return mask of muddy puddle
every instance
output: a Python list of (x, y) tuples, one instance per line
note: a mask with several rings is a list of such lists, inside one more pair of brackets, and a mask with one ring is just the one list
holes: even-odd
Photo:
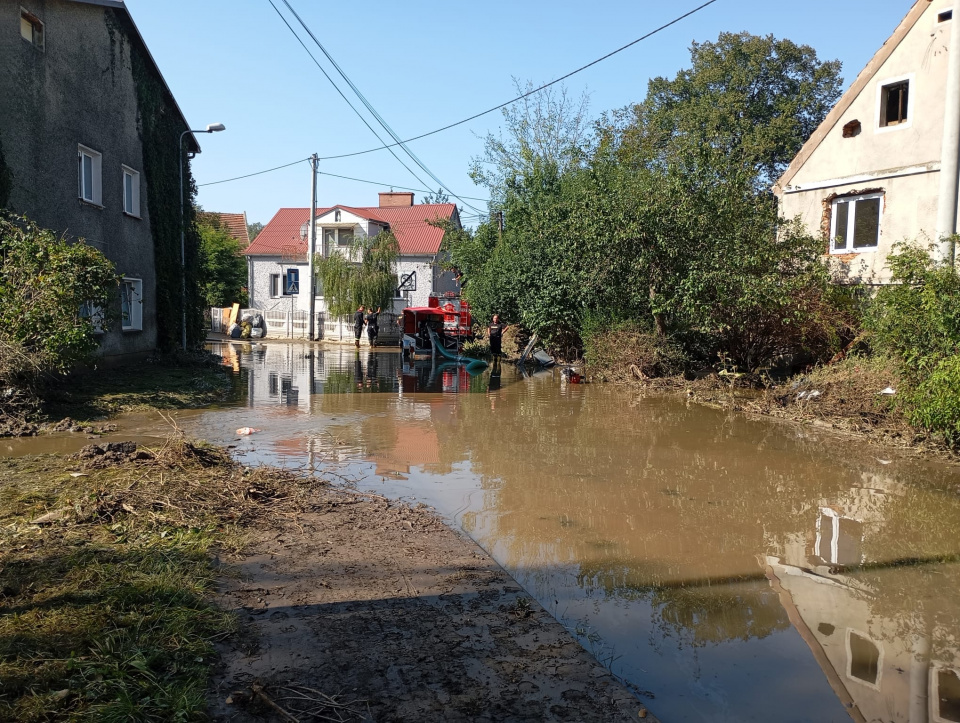
[[(309, 350), (304, 346), (224, 344), (213, 348), (242, 376), (246, 392), (233, 408), (176, 415), (186, 432), (232, 446), (243, 461), (332, 469), (346, 482), (381, 494), (429, 503), (474, 538), (664, 721), (960, 721), (960, 469), (883, 450), (850, 437), (722, 413), (670, 399), (644, 399), (611, 386), (563, 384), (553, 371), (525, 377), (509, 366), (472, 376), (456, 366), (407, 365), (395, 351)], [(239, 438), (235, 430), (246, 425), (263, 431)]]

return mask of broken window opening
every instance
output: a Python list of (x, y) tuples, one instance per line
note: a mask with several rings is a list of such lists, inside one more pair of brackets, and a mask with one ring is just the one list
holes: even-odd
[(881, 103), (880, 124), (882, 128), (902, 124), (908, 121), (909, 101), (909, 81), (903, 81), (883, 86), (881, 92)]

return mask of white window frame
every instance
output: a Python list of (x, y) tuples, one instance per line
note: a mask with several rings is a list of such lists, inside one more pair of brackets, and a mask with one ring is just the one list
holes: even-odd
[(270, 284), (269, 289), (269, 294), (270, 298), (281, 298), (283, 295), (283, 284), (284, 274), (280, 273), (275, 274), (270, 274), (269, 277)]
[[(141, 331), (143, 327), (143, 302), (142, 279), (129, 277), (123, 277), (121, 284), (121, 327), (122, 331)], [(129, 286), (131, 293), (129, 300), (129, 319), (123, 319), (123, 296)]]
[[(102, 208), (102, 154), (81, 144), (78, 148), (78, 197), (81, 202), (97, 206)], [(86, 179), (84, 171), (84, 158), (90, 158), (90, 171), (91, 179)]]
[(81, 307), (79, 314), (81, 318), (87, 318), (91, 319), (93, 326), (93, 332), (96, 334), (103, 334), (104, 330), (103, 326), (104, 318), (103, 310), (100, 306), (94, 305), (89, 302), (85, 302)]
[[(885, 133), (910, 128), (914, 119), (916, 103), (916, 94), (915, 73), (885, 79), (877, 82), (876, 87), (875, 121), (874, 126), (875, 133)], [(907, 81), (908, 89), (907, 118), (905, 122), (885, 126), (881, 125), (882, 119), (881, 114), (884, 88)]]
[[(123, 213), (128, 216), (139, 219), (141, 218), (140, 193), (140, 173), (129, 166), (122, 165), (121, 170), (123, 205)], [(131, 193), (128, 199), (127, 182), (128, 177), (131, 179)]]
[[(863, 253), (875, 252), (879, 247), (880, 238), (885, 207), (885, 194), (881, 192), (848, 196), (838, 196), (831, 202), (830, 254)], [(876, 199), (880, 199), (877, 242), (873, 246), (854, 248), (853, 243), (853, 238), (855, 227), (856, 206), (859, 201)], [(836, 248), (837, 225), (838, 217), (836, 206), (841, 203), (850, 204), (847, 226), (846, 246), (842, 248)]]
[[(20, 20), (21, 36), (25, 41), (29, 42), (40, 51), (44, 51), (45, 39), (45, 27), (43, 22), (35, 15), (21, 6), (20, 9)], [(25, 29), (24, 24), (30, 25), (31, 37), (28, 38), (24, 33)]]
[[(846, 659), (846, 674), (847, 678), (858, 683), (879, 691), (883, 673), (884, 649), (882, 644), (865, 633), (859, 630), (852, 628), (847, 628), (845, 637)], [(878, 649), (877, 672), (876, 680), (872, 683), (855, 676), (852, 673), (852, 649), (850, 641), (851, 633), (872, 643)]]

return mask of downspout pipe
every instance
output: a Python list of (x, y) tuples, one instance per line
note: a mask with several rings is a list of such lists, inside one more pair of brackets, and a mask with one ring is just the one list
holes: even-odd
[(955, 262), (954, 236), (957, 232), (958, 204), (960, 197), (960, 31), (957, 26), (960, 21), (960, 0), (954, 0), (950, 31), (951, 35), (948, 58), (948, 71), (945, 92), (945, 100), (943, 134), (940, 173), (940, 183), (936, 232), (938, 247), (938, 258), (951, 264)]

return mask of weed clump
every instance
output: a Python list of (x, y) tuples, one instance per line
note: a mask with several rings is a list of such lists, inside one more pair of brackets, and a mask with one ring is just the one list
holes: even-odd
[(24, 721), (90, 720), (195, 721), (204, 718), (206, 684), (216, 641), (231, 634), (237, 624), (232, 614), (216, 608), (208, 599), (218, 573), (219, 554), (240, 549), (246, 525), (300, 511), (309, 483), (288, 472), (272, 469), (246, 469), (229, 458), (224, 450), (175, 437), (158, 449), (144, 450), (130, 442), (88, 447), (65, 465), (60, 457), (0, 460), (0, 476), (6, 481), (0, 490), (0, 719)]

